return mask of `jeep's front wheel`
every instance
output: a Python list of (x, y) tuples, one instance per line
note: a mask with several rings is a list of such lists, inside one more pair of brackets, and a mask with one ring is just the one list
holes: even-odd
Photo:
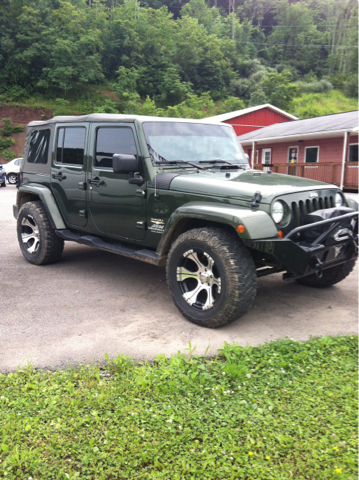
[(38, 265), (43, 265), (55, 262), (59, 260), (62, 254), (64, 246), (64, 241), (56, 236), (55, 232), (50, 223), (47, 214), (41, 201), (34, 201), (23, 204), (19, 212), (17, 222), (17, 231), (19, 244), (23, 255), (29, 262)]
[(245, 314), (252, 305), (256, 294), (256, 271), (251, 255), (235, 234), (218, 228), (193, 229), (179, 236), (172, 246), (168, 256), (167, 269), (167, 279), (169, 288), (176, 306), (185, 317), (192, 322), (201, 326), (213, 328), (228, 324)]

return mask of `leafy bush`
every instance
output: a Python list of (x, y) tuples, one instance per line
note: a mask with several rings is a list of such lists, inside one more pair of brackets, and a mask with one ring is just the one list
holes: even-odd
[(12, 119), (10, 118), (5, 118), (1, 120), (4, 124), (4, 128), (0, 129), (0, 135), (7, 137), (9, 137), (14, 133), (19, 133), (24, 131), (24, 127), (22, 126), (11, 126)]
[(7, 100), (14, 101), (20, 101), (28, 97), (28, 91), (23, 88), (17, 85), (15, 85), (8, 88), (7, 87), (6, 94)]
[(295, 84), (291, 83), (292, 75), (289, 71), (285, 70), (281, 73), (269, 73), (264, 79), (261, 83), (261, 87), (266, 97), (270, 103), (279, 108), (286, 110), (290, 107), (291, 102), (298, 92), (297, 86)]
[(24, 131), (24, 126), (11, 126), (11, 118), (5, 118), (1, 120), (4, 124), (4, 127), (0, 131), (0, 156), (8, 161), (16, 157), (15, 153), (8, 147), (10, 147), (15, 144), (15, 140), (11, 137), (12, 133), (16, 133)]
[(105, 103), (101, 106), (97, 108), (96, 109), (96, 113), (109, 113), (116, 114), (120, 113), (118, 109), (117, 108), (117, 104), (113, 101), (109, 99), (106, 99)]
[(349, 97), (358, 98), (358, 75), (351, 75), (349, 77), (344, 84), (344, 90), (345, 94)]
[(15, 142), (11, 137), (1, 138), (0, 136), (0, 151), (4, 149), (6, 149), (15, 144)]
[(6, 161), (10, 161), (16, 158), (16, 154), (11, 149), (7, 149), (3, 150), (0, 149), (0, 157), (4, 158)]
[(310, 93), (319, 93), (328, 92), (332, 90), (333, 86), (329, 80), (323, 79), (319, 81), (314, 81), (309, 83), (303, 82), (300, 81), (295, 84), (298, 88), (299, 94)]
[(56, 98), (55, 103), (57, 104), (55, 105), (64, 106), (69, 106), (70, 104), (70, 102), (69, 101), (62, 98)]

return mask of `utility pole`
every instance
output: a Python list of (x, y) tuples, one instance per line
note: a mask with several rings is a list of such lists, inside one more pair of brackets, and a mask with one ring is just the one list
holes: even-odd
[(235, 0), (229, 0), (229, 14), (230, 14), (232, 10), (232, 40), (234, 40), (235, 36)]

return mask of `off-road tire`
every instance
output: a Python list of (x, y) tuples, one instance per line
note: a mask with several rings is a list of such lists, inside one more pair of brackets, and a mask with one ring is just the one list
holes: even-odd
[[(59, 260), (62, 254), (64, 246), (64, 241), (56, 236), (55, 232), (51, 225), (43, 205), (41, 201), (34, 201), (23, 204), (19, 212), (17, 222), (17, 232), (20, 248), (25, 258), (31, 263), (37, 265), (43, 265), (53, 263)], [(34, 236), (30, 239), (28, 243), (24, 243), (23, 235), (27, 234)], [(34, 252), (29, 251), (36, 241), (38, 246)], [(34, 225), (32, 229), (25, 224)]]
[(340, 282), (346, 278), (352, 271), (354, 267), (356, 259), (352, 259), (342, 264), (323, 271), (323, 274), (321, 278), (318, 278), (315, 274), (300, 278), (295, 280), (299, 283), (306, 286), (317, 288), (324, 288), (329, 287)]
[(17, 174), (13, 173), (11, 173), (7, 175), (7, 179), (9, 184), (14, 185), (16, 185), (18, 180), (18, 178)]
[[(167, 278), (168, 286), (175, 304), (184, 317), (196, 324), (204, 327), (213, 328), (223, 326), (232, 322), (245, 314), (253, 304), (256, 294), (257, 277), (254, 262), (249, 252), (234, 232), (230, 232), (223, 229), (212, 228), (194, 229), (184, 233), (174, 242), (168, 255), (167, 268)], [(220, 280), (220, 293), (217, 292), (217, 297), (214, 301), (213, 306), (205, 310), (190, 305), (183, 296), (183, 281), (178, 281), (178, 269), (182, 261), (191, 249), (201, 255), (205, 255), (213, 261), (214, 267)]]

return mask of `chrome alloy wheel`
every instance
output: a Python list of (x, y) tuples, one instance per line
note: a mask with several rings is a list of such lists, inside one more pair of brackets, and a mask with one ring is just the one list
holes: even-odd
[(31, 254), (37, 253), (40, 243), (40, 238), (39, 229), (33, 217), (28, 215), (22, 219), (21, 226), (21, 237), (22, 241), (25, 246), (26, 250)]
[(221, 280), (218, 269), (212, 257), (203, 251), (195, 251), (192, 249), (185, 252), (181, 257), (177, 271), (177, 280), (184, 300), (191, 306), (197, 309), (203, 310), (207, 310), (213, 307), (221, 292)]

